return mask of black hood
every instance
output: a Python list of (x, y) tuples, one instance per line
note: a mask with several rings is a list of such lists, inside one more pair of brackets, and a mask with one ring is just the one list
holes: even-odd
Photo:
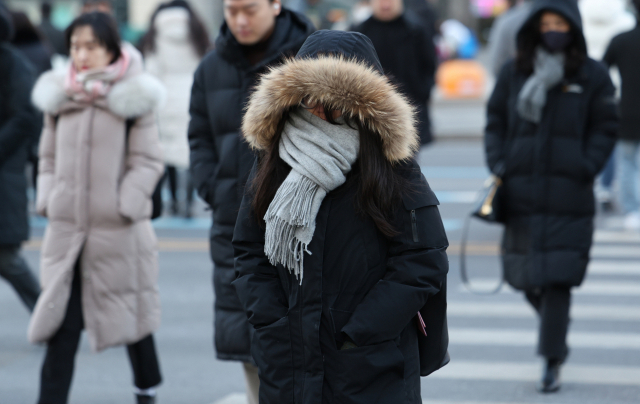
[(320, 55), (326, 55), (330, 54), (336, 56), (340, 55), (348, 59), (355, 59), (361, 61), (374, 68), (384, 76), (384, 73), (375, 49), (370, 39), (366, 36), (357, 32), (347, 32), (339, 31), (321, 30), (309, 36), (296, 56), (297, 59), (308, 58), (316, 58)]
[(13, 26), (11, 16), (8, 11), (6, 7), (0, 2), (0, 43), (5, 42), (9, 42), (13, 35)]
[(576, 0), (537, 0), (533, 3), (530, 15), (518, 34), (518, 45), (520, 46), (523, 37), (528, 35), (539, 28), (536, 24), (539, 20), (540, 15), (545, 11), (552, 11), (561, 15), (567, 19), (571, 25), (573, 33), (577, 36), (578, 48), (586, 54), (587, 52), (587, 46), (583, 31), (582, 20), (578, 5)]
[[(275, 29), (270, 39), (263, 61), (252, 67), (255, 69), (265, 65), (280, 57), (284, 53), (290, 53), (295, 54), (308, 36), (316, 30), (313, 24), (303, 15), (284, 8), (276, 19)], [(231, 32), (226, 22), (224, 22), (215, 43), (216, 50), (221, 57), (229, 62), (242, 68), (248, 69), (250, 67), (242, 51), (242, 45), (239, 44)]]

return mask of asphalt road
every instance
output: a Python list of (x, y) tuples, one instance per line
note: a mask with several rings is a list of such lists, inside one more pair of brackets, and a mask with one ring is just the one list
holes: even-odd
[[(541, 362), (535, 355), (537, 320), (522, 296), (508, 289), (495, 296), (475, 296), (462, 289), (459, 279), (458, 253), (462, 222), (487, 174), (483, 164), (482, 147), (479, 141), (450, 141), (437, 144), (421, 152), (420, 162), (429, 181), (439, 198), (450, 241), (449, 315), (451, 364), (422, 381), (423, 398), (427, 404), (635, 404), (640, 403), (640, 234), (621, 232), (619, 217), (599, 215), (593, 259), (587, 281), (575, 294), (570, 335), (571, 355), (563, 373), (564, 386), (560, 393), (548, 396), (539, 395), (533, 387), (541, 372)], [(165, 382), (158, 392), (161, 404), (240, 404), (244, 387), (240, 364), (216, 361), (212, 346), (212, 310), (211, 265), (207, 248), (207, 216), (199, 206), (200, 217), (191, 221), (166, 218), (157, 223), (160, 244), (160, 286), (163, 309), (163, 324), (156, 337)], [(45, 350), (26, 341), (28, 314), (6, 282), (0, 280), (0, 404), (34, 403), (37, 396), (39, 371)], [(116, 348), (94, 355), (84, 339), (77, 358), (70, 404), (132, 403), (131, 374), (124, 349)], [(491, 287), (499, 278), (497, 251), (500, 229), (477, 224), (472, 229), (470, 269), (477, 287)], [(33, 240), (25, 248), (25, 255), (34, 270), (38, 267), (42, 221), (34, 220)]]

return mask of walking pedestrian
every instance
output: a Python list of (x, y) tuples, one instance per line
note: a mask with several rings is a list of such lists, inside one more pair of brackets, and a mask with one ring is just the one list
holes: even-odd
[[(638, 183), (640, 178), (639, 154), (640, 150), (640, 118), (637, 112), (637, 107), (640, 102), (640, 74), (637, 67), (640, 62), (640, 26), (636, 26), (632, 31), (618, 35), (612, 41), (608, 48), (604, 57), (604, 62), (609, 66), (618, 67), (622, 80), (622, 89), (620, 105), (621, 123), (619, 135), (620, 139), (619, 143), (620, 201), (625, 215), (624, 228), (631, 230), (640, 230), (640, 192)], [(634, 0), (635, 6), (640, 13), (640, 0)]]
[[(584, 20), (584, 33), (588, 48), (588, 56), (595, 60), (602, 60), (608, 45), (614, 37), (635, 27), (636, 21), (632, 14), (626, 10), (626, 0), (580, 0), (579, 7)], [(613, 210), (614, 202), (613, 184), (615, 177), (615, 165), (616, 155), (615, 149), (603, 170), (597, 188), (596, 195), (598, 202), (604, 210), (609, 211)], [(618, 71), (611, 71), (614, 84), (619, 88), (620, 83)]]
[[(168, 181), (172, 199), (170, 209), (173, 215), (179, 214), (178, 199), (178, 170), (184, 171), (189, 169), (189, 147), (187, 133), (189, 118), (189, 102), (190, 92), (193, 82), (193, 74), (210, 46), (207, 30), (185, 0), (175, 0), (160, 5), (153, 14), (148, 31), (141, 41), (141, 47), (145, 60), (146, 71), (159, 79), (165, 86), (171, 96), (161, 109), (159, 115), (159, 127), (160, 139), (166, 167), (165, 177)], [(188, 171), (185, 190), (186, 198), (184, 212), (184, 217), (191, 218), (194, 189)]]
[(28, 335), (31, 342), (48, 344), (41, 374), (39, 404), (66, 403), (74, 370), (74, 360), (82, 330), (86, 329), (91, 348), (98, 352), (113, 346), (126, 345), (134, 375), (135, 392), (138, 403), (155, 403), (155, 388), (162, 382), (152, 333), (159, 327), (160, 307), (157, 283), (158, 269), (156, 239), (150, 220), (152, 209), (151, 195), (163, 171), (163, 167), (154, 111), (164, 94), (161, 83), (144, 72), (140, 53), (128, 44), (121, 44), (115, 20), (105, 13), (95, 12), (82, 15), (72, 22), (65, 34), (71, 60), (67, 70), (47, 72), (36, 83), (31, 99), (46, 115), (40, 150), (40, 168), (36, 206), (37, 212), (49, 219), (42, 245), (41, 267), (42, 291), (30, 323)]
[(538, 390), (545, 393), (554, 392), (560, 388), (559, 371), (569, 352), (566, 340), (568, 330), (571, 288), (581, 285), (586, 272), (592, 240), (595, 205), (593, 190), (594, 179), (606, 162), (614, 146), (618, 125), (614, 88), (606, 68), (600, 63), (588, 58), (578, 7), (574, 0), (537, 0), (528, 19), (518, 35), (518, 57), (503, 68), (488, 106), (488, 122), (485, 134), (487, 161), (492, 172), (503, 178), (506, 226), (503, 238), (503, 265), (506, 280), (515, 288), (525, 292), (526, 297), (539, 314), (540, 323), (538, 353), (545, 358), (544, 373)]
[(26, 14), (22, 12), (11, 12), (14, 28), (14, 35), (11, 43), (26, 57), (36, 70), (37, 76), (51, 69), (51, 59), (52, 53), (36, 28), (35, 28)]
[(43, 2), (41, 5), (41, 22), (39, 26), (40, 31), (48, 42), (50, 46), (56, 54), (68, 56), (68, 51), (67, 51), (64, 39), (64, 33), (53, 25), (51, 21), (52, 4), (48, 2)]
[(260, 153), (240, 209), (233, 240), (238, 278), (233, 282), (253, 329), (252, 354), (260, 370), (260, 404), (315, 403), (422, 403), (420, 388), (421, 364), (416, 313), (429, 301), (444, 296), (448, 266), (446, 251), (448, 243), (434, 195), (413, 157), (419, 146), (414, 109), (386, 78), (371, 41), (361, 33), (320, 30), (310, 36), (296, 56), (263, 77), (249, 102), (242, 129), (247, 142)]
[(530, 15), (533, 0), (516, 0), (511, 8), (495, 20), (490, 33), (488, 44), (488, 50), (491, 70), (497, 78), (504, 64), (515, 58), (517, 53), (516, 40), (517, 35), (522, 26)]
[(0, 236), (0, 275), (10, 283), (28, 309), (32, 312), (40, 291), (39, 284), (20, 252), (21, 244), (29, 238), (27, 186), (25, 168), (29, 153), (29, 147), (38, 136), (37, 112), (31, 104), (29, 97), (35, 78), (35, 73), (27, 60), (9, 44), (13, 31), (11, 17), (4, 5), (0, 4), (0, 77)]
[(371, 0), (373, 16), (352, 30), (363, 34), (370, 38), (376, 50), (385, 73), (400, 86), (401, 91), (407, 94), (412, 102), (416, 105), (418, 113), (418, 126), (421, 144), (425, 145), (433, 140), (428, 106), (432, 89), (435, 83), (435, 74), (437, 58), (432, 28), (424, 24), (420, 18), (411, 12), (404, 9), (403, 0)]
[(255, 157), (239, 133), (246, 102), (259, 74), (267, 71), (269, 67), (281, 63), (284, 57), (294, 55), (314, 28), (306, 17), (282, 7), (279, 0), (224, 0), (225, 19), (215, 44), (215, 49), (206, 56), (196, 71), (191, 97), (189, 134), (191, 171), (198, 194), (212, 209), (213, 223), (210, 234), (210, 251), (214, 266), (213, 281), (215, 292), (214, 316), (215, 344), (218, 359), (243, 362), (250, 403), (257, 403), (258, 382), (257, 369), (251, 362), (249, 325), (236, 293), (231, 283), (234, 279), (232, 236), (246, 181)]

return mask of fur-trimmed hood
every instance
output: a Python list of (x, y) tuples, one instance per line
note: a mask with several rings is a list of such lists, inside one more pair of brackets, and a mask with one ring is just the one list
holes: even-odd
[[(142, 116), (156, 109), (163, 103), (166, 96), (166, 92), (161, 82), (149, 74), (142, 72), (142, 58), (139, 52), (129, 44), (123, 44), (131, 55), (131, 65), (123, 78), (114, 84), (106, 98), (93, 101), (96, 105), (104, 107), (120, 117), (127, 119)], [(70, 109), (82, 108), (85, 104), (74, 101), (66, 94), (64, 86), (66, 76), (69, 66), (62, 69), (52, 70), (41, 75), (37, 81), (32, 92), (32, 101), (35, 106), (44, 112), (52, 115), (56, 115)]]
[[(401, 94), (378, 69), (379, 63), (371, 42), (363, 35), (350, 32), (320, 31), (311, 35), (294, 60), (290, 59), (262, 76), (256, 89), (249, 101), (243, 121), (242, 131), (246, 140), (252, 148), (259, 150), (269, 149), (283, 114), (302, 103), (306, 99), (311, 103), (319, 102), (333, 109), (341, 111), (345, 117), (358, 120), (381, 137), (385, 156), (392, 163), (410, 159), (419, 148), (419, 140), (416, 127), (415, 110), (406, 97)], [(308, 42), (313, 43), (313, 50), (308, 46)], [(362, 54), (363, 49), (370, 54)]]

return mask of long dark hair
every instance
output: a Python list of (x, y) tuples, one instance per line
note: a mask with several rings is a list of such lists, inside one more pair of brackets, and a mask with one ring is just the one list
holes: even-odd
[[(533, 73), (536, 54), (536, 49), (542, 45), (542, 35), (540, 32), (540, 23), (543, 13), (548, 10), (542, 10), (533, 18), (527, 24), (525, 30), (522, 35), (518, 37), (518, 50), (516, 60), (516, 67), (522, 73), (528, 76)], [(587, 55), (586, 50), (580, 40), (582, 33), (571, 23), (571, 27), (572, 41), (565, 50), (565, 77), (571, 77), (577, 74), (579, 70), (587, 59)], [(558, 14), (556, 11), (551, 10), (549, 11)]]
[[(360, 142), (359, 153), (357, 160), (348, 177), (347, 186), (354, 185), (358, 186), (355, 202), (356, 211), (371, 217), (379, 231), (389, 238), (399, 234), (392, 224), (393, 218), (393, 207), (404, 191), (406, 184), (404, 178), (397, 173), (393, 166), (384, 156), (382, 141), (379, 135), (357, 120), (347, 120), (346, 124), (358, 129)], [(261, 153), (259, 157), (257, 172), (250, 186), (250, 191), (254, 194), (252, 206), (255, 214), (261, 225), (265, 225), (263, 218), (278, 189), (289, 173), (291, 169), (279, 156), (279, 143), (285, 123), (288, 119), (289, 111), (283, 115), (269, 149)], [(337, 124), (332, 118), (332, 110), (324, 106), (324, 110), (327, 121), (333, 124)]]
[(155, 26), (156, 18), (160, 11), (170, 8), (182, 8), (188, 11), (189, 17), (189, 24), (190, 40), (200, 57), (204, 56), (211, 47), (207, 30), (203, 23), (193, 11), (188, 2), (184, 0), (174, 0), (170, 2), (160, 4), (151, 17), (150, 24), (147, 33), (140, 39), (139, 48), (143, 54), (151, 53), (155, 51), (156, 47), (155, 43), (157, 34)]

